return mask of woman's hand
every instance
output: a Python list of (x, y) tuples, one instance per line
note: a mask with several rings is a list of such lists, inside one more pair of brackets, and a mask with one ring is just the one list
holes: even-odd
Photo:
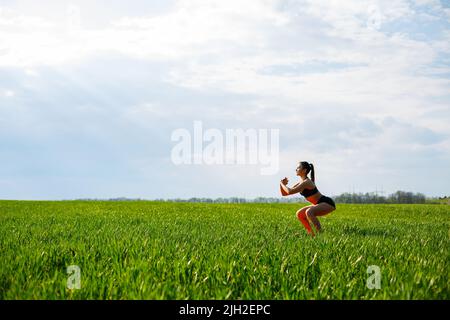
[(280, 189), (282, 196), (286, 196), (289, 195), (289, 188), (287, 186), (288, 182), (288, 178), (286, 177), (280, 181)]

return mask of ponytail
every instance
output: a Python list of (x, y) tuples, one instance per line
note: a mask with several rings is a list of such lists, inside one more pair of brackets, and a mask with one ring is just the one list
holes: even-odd
[(311, 174), (311, 179), (314, 183), (315, 181), (315, 175), (314, 166), (311, 162), (310, 164)]

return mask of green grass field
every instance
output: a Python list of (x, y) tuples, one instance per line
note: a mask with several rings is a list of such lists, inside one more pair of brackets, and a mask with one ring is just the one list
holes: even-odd
[[(450, 205), (338, 205), (337, 210), (320, 220), (325, 231), (314, 239), (308, 237), (294, 213), (304, 204), (202, 204), (146, 202), (36, 202), (0, 201), (0, 299), (449, 299)], [(68, 290), (66, 267), (77, 264), (81, 270), (81, 290)], [(369, 265), (379, 265), (381, 273), (381, 289), (369, 289), (366, 285)]]

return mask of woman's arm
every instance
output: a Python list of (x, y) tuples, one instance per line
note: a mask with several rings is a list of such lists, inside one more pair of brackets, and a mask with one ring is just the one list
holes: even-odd
[(298, 186), (301, 182), (299, 182), (295, 184), (292, 188), (294, 188)]
[(282, 196), (287, 196), (289, 194), (287, 190), (284, 188), (287, 188), (287, 186), (286, 186), (281, 183), (280, 184), (280, 189)]
[(300, 183), (300, 182), (296, 184), (291, 188), (290, 189), (287, 185), (287, 177), (280, 182), (280, 190), (282, 195), (285, 196), (295, 194), (303, 190), (304, 188), (304, 183)]

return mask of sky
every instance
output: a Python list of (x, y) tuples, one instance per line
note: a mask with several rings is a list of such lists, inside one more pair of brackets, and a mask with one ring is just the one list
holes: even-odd
[[(331, 196), (346, 192), (377, 192), (385, 195), (400, 190), (420, 192), (428, 196), (450, 196), (450, 1), (426, 0), (333, 0), (220, 0), (136, 1), (100, 0), (64, 1), (0, 0), (0, 199), (59, 200), (65, 199), (126, 197), (147, 199), (205, 197), (279, 197), (279, 180), (286, 176), (295, 183), (295, 168), (300, 160), (315, 164), (317, 186), (323, 194)], [(279, 130), (279, 171), (269, 175), (261, 175), (261, 164), (175, 164), (171, 156), (175, 144), (171, 138), (174, 131), (181, 128), (193, 133), (195, 121), (200, 121), (204, 127), (224, 132), (228, 129)]]

